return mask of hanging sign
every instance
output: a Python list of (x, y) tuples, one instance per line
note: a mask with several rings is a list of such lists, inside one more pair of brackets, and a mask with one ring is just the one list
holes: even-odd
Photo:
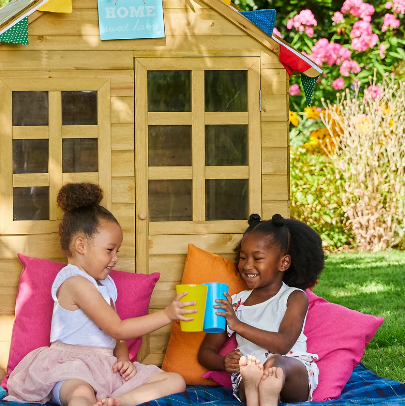
[(101, 40), (133, 39), (150, 38), (160, 38), (165, 37), (162, 0), (98, 0), (98, 7), (100, 36)]

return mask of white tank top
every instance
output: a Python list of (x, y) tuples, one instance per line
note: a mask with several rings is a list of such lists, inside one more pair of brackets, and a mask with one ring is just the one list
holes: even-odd
[[(244, 302), (248, 299), (253, 290), (246, 290), (232, 296), (232, 301), (235, 312), (238, 319), (247, 324), (265, 331), (278, 332), (282, 320), (286, 311), (288, 298), (293, 291), (301, 289), (287, 286), (283, 281), (282, 286), (277, 294), (264, 302), (250, 306), (244, 306)], [(238, 334), (236, 336), (238, 347), (243, 355), (255, 355), (263, 364), (270, 353), (268, 350), (262, 348)], [(305, 323), (305, 319), (302, 330), (297, 341), (291, 349), (292, 352), (297, 355), (303, 355), (307, 354), (306, 337), (303, 333)], [(233, 331), (228, 328), (228, 334), (232, 335)]]
[(80, 276), (92, 282), (109, 305), (113, 304), (115, 309), (115, 303), (117, 299), (117, 290), (113, 279), (109, 276), (104, 280), (99, 281), (102, 285), (98, 285), (95, 279), (74, 265), (68, 263), (57, 275), (53, 283), (51, 291), (54, 302), (53, 314), (51, 326), (51, 331), (50, 342), (60, 341), (65, 344), (89, 346), (92, 347), (115, 348), (116, 344), (116, 340), (103, 331), (80, 309), (73, 311), (67, 310), (60, 306), (56, 295), (63, 282), (72, 277), (76, 276)]

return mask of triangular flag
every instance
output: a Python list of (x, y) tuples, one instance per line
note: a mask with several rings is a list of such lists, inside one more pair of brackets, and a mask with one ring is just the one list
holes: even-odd
[(252, 22), (259, 28), (269, 36), (271, 37), (274, 29), (276, 16), (276, 10), (272, 9), (265, 9), (261, 10), (256, 10), (252, 11), (242, 12), (240, 13)]
[(7, 43), (12, 43), (17, 44), (28, 45), (28, 17), (25, 17), (2, 34), (0, 34), (0, 42)]
[(307, 77), (306, 75), (302, 74), (301, 75), (301, 80), (305, 95), (308, 107), (310, 107), (314, 90), (314, 89), (316, 82), (320, 76), (313, 78)]
[(279, 59), (289, 74), (292, 75), (294, 71), (300, 73), (304, 72), (310, 68), (312, 68), (310, 64), (303, 60), (298, 52), (287, 48), (283, 43), (280, 43), (280, 54)]
[(39, 11), (53, 12), (58, 13), (72, 13), (72, 0), (49, 0), (45, 5), (39, 8)]

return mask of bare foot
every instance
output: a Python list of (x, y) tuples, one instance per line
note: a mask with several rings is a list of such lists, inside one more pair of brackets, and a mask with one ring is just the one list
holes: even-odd
[(284, 383), (284, 379), (283, 370), (278, 367), (272, 367), (265, 371), (264, 371), (259, 387), (259, 396), (260, 406), (277, 406), (279, 402), (280, 393), (282, 389)]
[(245, 394), (246, 398), (246, 402), (248, 406), (259, 406), (259, 395), (258, 391), (259, 387), (263, 374), (263, 366), (258, 359), (254, 356), (249, 355), (247, 359), (243, 356), (239, 359), (240, 371), (244, 384)]
[(97, 403), (92, 406), (119, 406), (120, 404), (118, 400), (114, 398), (98, 398), (96, 399)]

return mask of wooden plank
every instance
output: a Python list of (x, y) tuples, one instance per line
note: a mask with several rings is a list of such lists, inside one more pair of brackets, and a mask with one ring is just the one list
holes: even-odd
[[(158, 272), (161, 274), (159, 280), (159, 281), (164, 282), (169, 282), (174, 281), (178, 282), (182, 279), (185, 261), (186, 255), (149, 255), (149, 273)], [(150, 226), (153, 224), (151, 222)]]
[(260, 81), (260, 60), (256, 60), (256, 62), (248, 71), (248, 101), (249, 123), (248, 131), (249, 177), (249, 212), (254, 213), (261, 214), (261, 181), (260, 177), (261, 173), (261, 148), (260, 125), (260, 108), (259, 103)]
[(208, 179), (249, 179), (249, 166), (231, 166), (227, 167), (223, 166), (205, 166), (205, 178)]
[[(207, 8), (196, 8), (194, 11), (190, 9), (167, 9), (164, 11), (165, 35), (241, 35), (241, 30), (232, 23), (225, 19), (214, 10)], [(42, 36), (61, 35), (72, 35), (72, 33), (79, 33), (84, 36), (99, 36), (98, 14), (97, 10), (91, 9), (77, 9), (72, 14), (54, 13), (44, 14), (39, 20), (30, 25), (30, 35)], [(134, 17), (133, 24), (137, 25), (137, 19)]]
[(204, 113), (205, 109), (204, 86), (204, 71), (192, 71), (192, 110), (193, 114), (192, 119), (192, 189), (193, 220), (198, 221), (205, 221), (205, 199), (203, 198), (205, 195), (205, 181), (204, 177), (205, 165), (205, 132)]
[(10, 288), (8, 287), (0, 287), (0, 314), (3, 315), (13, 315), (15, 310), (15, 306), (17, 294), (17, 287)]
[(133, 204), (117, 203), (113, 203), (111, 211), (116, 218), (120, 225), (123, 230), (128, 231), (135, 232), (135, 205)]
[(64, 125), (66, 126), (62, 126), (62, 128), (61, 132), (62, 138), (98, 138), (99, 134), (99, 130), (97, 125)]
[[(193, 9), (198, 8), (209, 8), (206, 4), (198, 0), (163, 0), (163, 8), (189, 8)], [(97, 0), (73, 0), (73, 5), (74, 13), (78, 9), (97, 9)]]
[(22, 174), (13, 174), (13, 187), (23, 187), (44, 186), (49, 186), (49, 173), (24, 173)]
[(205, 125), (219, 125), (232, 124), (234, 125), (239, 124), (241, 125), (249, 123), (249, 117), (248, 112), (206, 112), (205, 115)]
[(130, 151), (112, 151), (111, 156), (111, 166), (112, 176), (134, 176), (134, 150)]
[(210, 58), (138, 58), (139, 62), (147, 69), (156, 69), (156, 66), (159, 66), (159, 70), (177, 70), (180, 66), (182, 69), (201, 70), (245, 70), (250, 68), (256, 61), (256, 59), (252, 57), (228, 58), (222, 58), (218, 59)]
[(114, 123), (118, 123), (125, 124), (134, 123), (134, 97), (111, 97), (111, 123), (116, 124)]
[(148, 180), (171, 179), (193, 179), (193, 174), (192, 167), (178, 167), (172, 166), (174, 167), (148, 167)]
[(97, 172), (82, 172), (78, 173), (63, 173), (62, 178), (62, 180), (63, 184), (70, 183), (74, 183), (89, 182), (98, 184), (99, 182), (99, 173)]
[[(77, 80), (82, 83), (82, 80), (89, 82), (90, 80), (99, 79), (101, 84), (99, 87), (109, 79), (111, 82), (111, 96), (134, 96), (134, 75), (133, 70), (92, 70), (77, 71), (68, 70), (52, 71), (47, 70), (43, 71), (24, 71), (24, 79), (29, 79), (31, 83), (39, 83), (44, 84), (44, 88), (48, 89), (46, 82), (41, 82), (42, 79), (47, 79), (64, 80), (65, 84), (74, 90), (84, 90), (77, 86)], [(7, 79), (12, 78), (21, 78), (21, 72), (17, 70), (7, 71), (5, 70), (1, 72), (1, 77)], [(72, 37), (65, 37), (68, 41), (72, 42)], [(22, 49), (34, 49), (30, 46)], [(53, 89), (56, 90), (68, 90), (66, 89)], [(1, 45), (0, 49), (5, 49)], [(90, 50), (95, 49), (92, 46)], [(107, 42), (111, 41), (103, 41)]]
[(94, 91), (98, 90), (105, 82), (105, 79), (93, 78), (89, 82), (88, 78), (76, 78), (74, 82), (69, 81), (64, 78), (52, 78), (32, 80), (31, 78), (25, 78), (21, 73), (19, 78), (7, 78), (2, 81), (14, 91), (24, 91), (28, 89), (31, 91), (43, 91), (45, 87), (49, 91), (69, 91), (73, 90)]
[(0, 236), (0, 258), (5, 259), (15, 259), (18, 253), (22, 252), (27, 256), (50, 259), (57, 258), (63, 258), (64, 254), (60, 247), (59, 238), (58, 233), (51, 233), (53, 234), (27, 235), (5, 236)]
[(187, 234), (191, 235), (198, 234), (212, 234), (229, 233), (233, 234), (242, 233), (247, 229), (247, 220), (222, 220), (220, 221), (193, 221), (187, 222), (188, 221), (153, 222), (149, 223), (149, 235), (170, 235)]
[(150, 236), (149, 241), (149, 252), (151, 255), (170, 254), (186, 254), (187, 252), (189, 243), (196, 245), (198, 247), (210, 252), (218, 254), (226, 253), (228, 254), (232, 253), (235, 246), (241, 238), (241, 234), (232, 234), (216, 234), (194, 235), (164, 235)]
[(288, 87), (288, 80), (289, 78), (287, 72), (283, 67), (279, 69), (261, 69), (261, 82), (262, 96), (271, 95), (287, 95)]
[[(99, 69), (130, 69), (133, 65), (133, 55), (131, 51), (45, 51), (41, 52), (33, 51), (17, 52), (0, 50), (0, 69), (3, 70), (29, 71), (45, 69), (51, 70), (55, 70), (59, 69), (64, 70), (72, 69), (77, 70), (92, 70), (96, 67)], [(77, 30), (78, 26), (72, 29)], [(42, 21), (42, 17), (41, 19), (37, 21)]]
[(23, 221), (15, 221), (11, 222), (8, 226), (4, 228), (2, 234), (7, 235), (18, 235), (37, 234), (54, 233), (58, 232), (58, 221), (42, 220), (25, 220)]
[(120, 255), (118, 264), (114, 267), (114, 269), (125, 272), (135, 273), (135, 257), (133, 256), (129, 258), (125, 257)]
[(152, 308), (159, 309), (164, 308), (171, 303), (176, 295), (175, 286), (178, 282), (162, 282), (158, 281), (154, 289), (151, 297), (150, 306)]
[(15, 258), (11, 259), (1, 259), (0, 264), (0, 286), (9, 287), (18, 287), (19, 278), (22, 270), (22, 265), (16, 256)]
[(280, 61), (279, 60), (279, 56), (272, 52), (268, 50), (263, 50), (261, 53), (261, 69), (284, 69), (284, 67)]
[(288, 119), (289, 110), (287, 100), (288, 102), (288, 97), (285, 95), (262, 95), (262, 104), (261, 117), (262, 121), (279, 121), (277, 122), (287, 121)]
[(288, 174), (288, 148), (269, 148), (267, 147), (262, 149), (262, 174), (272, 174), (276, 173), (281, 174)]
[(111, 146), (112, 150), (134, 150), (134, 124), (112, 124), (111, 129)]
[(112, 177), (112, 203), (135, 203), (135, 179), (130, 177), (118, 177), (120, 178)]
[(289, 184), (288, 175), (275, 174), (273, 175), (262, 175), (262, 191), (263, 201), (275, 201), (280, 200), (284, 201), (289, 200)]
[[(0, 50), (7, 51), (14, 51), (16, 50), (24, 52), (37, 50), (42, 51), (92, 51), (96, 49), (99, 51), (117, 51), (121, 50), (126, 51), (131, 50), (135, 57), (159, 56), (167, 57), (169, 49), (171, 57), (210, 56), (215, 56), (219, 57), (228, 56), (238, 57), (243, 56), (260, 56), (262, 46), (253, 39), (245, 35), (215, 35), (193, 36), (186, 35), (180, 36), (174, 36), (166, 34), (166, 38), (152, 39), (124, 40), (102, 41), (98, 35), (90, 36), (35, 35), (29, 35), (29, 48), (23, 45), (9, 44), (0, 44)], [(125, 93), (117, 94), (115, 91), (121, 88), (123, 92), (128, 87), (123, 81), (114, 83), (112, 77), (112, 85), (111, 90), (113, 95), (120, 95), (124, 96), (129, 94)], [(282, 66), (278, 61), (278, 68)]]
[(49, 139), (49, 127), (47, 126), (13, 126), (13, 139)]
[(146, 365), (152, 365), (161, 366), (163, 362), (164, 356), (164, 354), (156, 354), (150, 353), (146, 358), (142, 360), (142, 363)]
[(290, 206), (289, 201), (263, 201), (262, 206), (263, 219), (271, 219), (271, 217), (275, 214), (281, 214), (283, 217), (288, 218), (290, 217)]
[(14, 320), (15, 320), (15, 316), (13, 315), (0, 315), (0, 323), (1, 327), (0, 332), (0, 342), (11, 341), (11, 338)]
[(262, 140), (262, 148), (281, 148), (289, 146), (289, 126), (288, 122), (262, 122), (261, 126)]
[(12, 91), (0, 79), (0, 146), (0, 172), (1, 176), (0, 189), (0, 234), (9, 226), (13, 219), (13, 192), (12, 161)]
[(136, 190), (135, 194), (136, 202), (136, 269), (137, 273), (144, 273), (149, 274), (149, 269), (148, 224), (147, 215), (148, 217), (148, 146), (147, 103), (147, 72), (145, 68), (138, 59), (135, 59), (135, 86), (137, 90), (135, 94), (135, 156), (136, 178)]
[(49, 142), (49, 203), (49, 220), (56, 220), (62, 218), (63, 212), (57, 205), (57, 195), (63, 184), (62, 167), (62, 114), (61, 91), (49, 91), (49, 131), (50, 135)]
[(192, 125), (192, 119), (193, 113), (189, 112), (148, 112), (148, 124), (151, 125)]

